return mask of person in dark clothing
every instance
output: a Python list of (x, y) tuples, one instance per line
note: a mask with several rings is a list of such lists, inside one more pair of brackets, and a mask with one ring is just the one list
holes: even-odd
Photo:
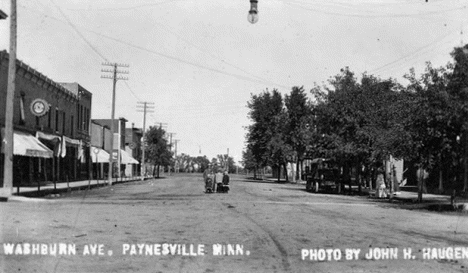
[(229, 185), (230, 178), (227, 171), (225, 171), (223, 177), (222, 181), (223, 185)]
[(222, 177), (221, 191), (219, 192), (222, 192), (227, 193), (229, 190), (229, 186), (230, 178), (227, 171), (224, 171), (223, 178)]

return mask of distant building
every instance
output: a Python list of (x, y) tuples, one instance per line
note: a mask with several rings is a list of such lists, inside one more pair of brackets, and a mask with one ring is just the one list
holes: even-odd
[[(134, 158), (141, 163), (142, 155), (141, 137), (143, 136), (142, 129), (133, 127), (135, 126), (132, 123), (132, 128), (127, 128), (126, 131), (125, 146), (125, 150)], [(130, 166), (132, 167), (126, 170), (126, 176), (139, 176), (141, 169), (141, 164), (134, 164)]]
[[(129, 169), (133, 170), (133, 164), (139, 164), (139, 162), (129, 154), (126, 150), (126, 125), (127, 119), (120, 117), (122, 118), (114, 119), (114, 142), (113, 146), (114, 162), (118, 164), (116, 164), (115, 176), (119, 177), (132, 175), (132, 171), (128, 172), (125, 170)], [(94, 119), (91, 121), (95, 124), (111, 128), (112, 120), (110, 119)], [(103, 145), (107, 148), (105, 149), (110, 155), (110, 143), (106, 144), (106, 141)]]
[(110, 130), (108, 126), (99, 124), (93, 121), (91, 123), (91, 138), (90, 142), (91, 148), (91, 153), (93, 165), (93, 178), (102, 179), (108, 178), (109, 163), (109, 159), (110, 143), (111, 134)]

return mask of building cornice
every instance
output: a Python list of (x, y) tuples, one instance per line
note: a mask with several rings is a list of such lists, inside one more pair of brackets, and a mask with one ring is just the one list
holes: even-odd
[[(17, 59), (16, 63), (17, 67), (16, 74), (27, 79), (48, 91), (56, 93), (59, 98), (61, 97), (72, 102), (78, 102), (78, 96), (74, 94), (70, 91), (58, 83), (52, 80), (23, 62)], [(3, 65), (3, 60), (9, 60), (9, 54), (4, 50), (0, 52), (0, 61)]]

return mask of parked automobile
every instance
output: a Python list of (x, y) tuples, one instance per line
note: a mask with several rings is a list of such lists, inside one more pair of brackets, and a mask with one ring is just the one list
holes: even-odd
[(329, 159), (320, 158), (316, 158), (311, 161), (310, 172), (305, 174), (306, 180), (306, 190), (308, 191), (319, 192), (319, 190), (322, 190), (330, 192), (339, 192), (340, 188), (340, 174), (339, 170), (335, 165), (333, 161)]

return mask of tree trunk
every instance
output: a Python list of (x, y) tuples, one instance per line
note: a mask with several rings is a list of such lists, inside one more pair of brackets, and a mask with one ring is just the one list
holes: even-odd
[[(350, 172), (349, 163), (347, 159), (344, 163), (343, 172), (343, 185), (346, 184), (350, 185), (349, 186), (348, 192), (350, 193), (351, 191), (351, 182), (350, 175), (349, 170)], [(345, 192), (344, 190), (343, 192)]]
[(424, 172), (422, 168), (419, 168), (417, 172), (418, 182), (418, 195), (417, 202), (421, 203), (422, 202), (423, 194), (423, 184)]
[(287, 182), (289, 181), (287, 173), (287, 167), (286, 163), (284, 164), (283, 164), (285, 176), (286, 183)]
[(440, 166), (439, 173), (439, 182), (438, 191), (439, 193), (443, 193), (444, 188), (443, 187), (443, 175), (442, 166)]
[(356, 163), (356, 181), (358, 184), (358, 191), (360, 195), (362, 193), (361, 176), (361, 172), (360, 163), (358, 160)]
[(439, 182), (438, 191), (439, 193), (443, 193), (443, 170), (442, 172), (443, 167), (442, 156), (443, 155), (439, 154)]
[[(295, 183), (296, 181), (296, 173), (293, 166), (292, 165), (293, 163), (291, 162), (291, 171), (292, 177), (291, 175), (292, 179), (292, 182)], [(297, 164), (296, 167), (298, 166)], [(287, 162), (286, 164), (288, 164)]]
[(161, 177), (160, 176), (160, 166), (158, 163), (157, 168), (157, 178)]
[(464, 192), (468, 191), (468, 141), (467, 132), (465, 132), (462, 137), (463, 143), (464, 154), (463, 161), (464, 170), (463, 171), (463, 192)]
[(301, 174), (302, 173), (301, 170), (301, 165), (299, 157), (297, 157), (296, 164), (296, 181), (298, 182), (302, 181)]

